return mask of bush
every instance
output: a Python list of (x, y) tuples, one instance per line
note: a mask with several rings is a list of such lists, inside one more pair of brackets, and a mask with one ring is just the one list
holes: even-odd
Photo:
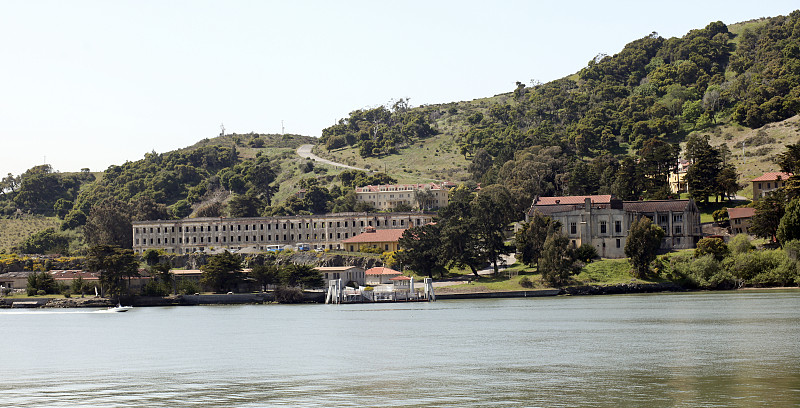
[(278, 287), (274, 292), (274, 298), (276, 302), (283, 304), (289, 304), (300, 303), (304, 302), (304, 297), (303, 292), (301, 289), (294, 287)]
[(35, 294), (39, 296), (46, 295), (46, 291), (42, 290), (38, 290)]
[(576, 250), (575, 255), (576, 259), (581, 261), (585, 263), (589, 263), (593, 259), (597, 258), (598, 254), (596, 248), (592, 244), (588, 243), (584, 243)]
[(524, 288), (532, 288), (533, 286), (533, 282), (527, 276), (523, 276), (519, 281), (520, 286), (521, 286)]
[(712, 254), (717, 261), (721, 261), (728, 253), (728, 248), (721, 238), (702, 238), (697, 243), (695, 251), (695, 257), (701, 257), (707, 254)]
[(738, 234), (729, 240), (727, 245), (730, 253), (734, 255), (750, 252), (754, 248), (751, 242), (750, 237), (746, 234)]
[[(750, 284), (767, 280), (771, 271), (779, 267), (787, 258), (785, 252), (778, 250), (764, 250), (748, 253), (742, 253), (726, 258), (723, 264), (724, 268), (741, 281), (746, 284)], [(756, 280), (756, 275), (767, 274)]]
[(200, 287), (195, 281), (187, 279), (178, 279), (176, 283), (178, 293), (185, 295), (192, 294), (200, 292)]

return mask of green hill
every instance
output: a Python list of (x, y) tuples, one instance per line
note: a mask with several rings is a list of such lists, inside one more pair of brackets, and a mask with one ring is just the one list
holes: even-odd
[[(525, 196), (565, 194), (612, 193), (615, 176), (626, 156), (640, 162), (642, 147), (679, 143), (694, 134), (711, 136), (712, 145), (728, 144), (732, 152), (741, 151), (741, 142), (745, 139), (745, 164), (736, 160), (741, 182), (765, 170), (777, 170), (772, 158), (787, 144), (797, 142), (796, 116), (800, 105), (800, 10), (789, 15), (753, 20), (728, 26), (718, 21), (678, 38), (662, 38), (655, 33), (630, 43), (616, 55), (595, 57), (580, 72), (548, 83), (529, 86), (520, 83), (509, 93), (468, 101), (408, 108), (402, 105), (355, 111), (336, 125), (325, 129), (315, 153), (348, 164), (387, 172), (402, 181), (431, 179), (505, 184)], [(420, 135), (407, 131), (408, 123), (420, 119), (436, 132)], [(644, 196), (657, 197), (659, 192), (645, 189)], [(589, 181), (574, 180), (585, 173)], [(658, 178), (654, 173), (644, 178)]]

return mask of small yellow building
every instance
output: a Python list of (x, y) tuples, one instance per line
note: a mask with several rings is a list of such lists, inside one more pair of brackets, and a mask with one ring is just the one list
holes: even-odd
[(776, 172), (768, 172), (760, 176), (752, 180), (751, 179), (753, 194), (753, 199), (757, 199), (762, 197), (766, 194), (786, 186), (786, 182), (792, 175), (792, 173)]
[(360, 234), (342, 241), (343, 246), (346, 251), (353, 252), (357, 252), (363, 246), (374, 249), (378, 249), (384, 252), (397, 251), (399, 240), (406, 229), (376, 229), (372, 227), (367, 227), (364, 232)]

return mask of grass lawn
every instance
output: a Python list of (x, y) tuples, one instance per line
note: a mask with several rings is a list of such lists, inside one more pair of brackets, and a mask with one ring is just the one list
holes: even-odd
[(601, 259), (586, 265), (580, 273), (575, 276), (575, 280), (583, 284), (616, 284), (630, 282), (633, 278), (629, 272), (632, 268), (627, 259)]

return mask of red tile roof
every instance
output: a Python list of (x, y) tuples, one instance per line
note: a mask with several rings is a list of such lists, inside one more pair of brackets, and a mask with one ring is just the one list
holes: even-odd
[(99, 280), (99, 275), (98, 273), (79, 270), (50, 270), (49, 273), (53, 276), (55, 280), (72, 280), (76, 279), (80, 276), (84, 280)]
[(752, 182), (767, 181), (775, 181), (780, 177), (781, 180), (785, 180), (792, 176), (792, 173), (776, 172), (767, 172), (763, 174), (763, 175), (751, 180)]
[(732, 219), (751, 218), (755, 212), (755, 208), (750, 208), (744, 207), (746, 208), (729, 208), (728, 210), (729, 218)]
[(537, 201), (535, 201), (535, 205), (545, 205), (568, 204), (584, 204), (586, 198), (590, 198), (592, 204), (601, 203), (611, 203), (611, 195), (593, 195), (591, 196), (573, 196), (551, 197), (539, 197)]
[(367, 275), (401, 275), (401, 272), (394, 270), (390, 268), (382, 267), (374, 267), (365, 271), (366, 276)]
[(405, 229), (377, 229), (373, 231), (368, 231), (342, 241), (344, 243), (362, 243), (385, 242), (397, 242), (402, 235)]
[(665, 211), (680, 212), (685, 211), (690, 204), (690, 200), (650, 200), (646, 201), (627, 201), (623, 202), (623, 207), (625, 211), (630, 212), (648, 213), (653, 212), (667, 212)]
[(388, 279), (394, 281), (407, 280), (411, 280), (411, 278), (406, 276), (398, 276), (396, 277)]

